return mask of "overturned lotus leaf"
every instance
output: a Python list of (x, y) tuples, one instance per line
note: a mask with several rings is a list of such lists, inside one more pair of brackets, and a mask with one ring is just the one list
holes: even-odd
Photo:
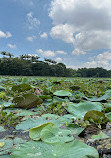
[(80, 86), (76, 85), (74, 85), (69, 88), (75, 91), (79, 90), (80, 88)]
[(102, 111), (104, 107), (103, 106), (101, 103), (95, 102), (81, 102), (77, 104), (75, 103), (69, 104), (68, 107), (68, 111), (77, 118), (83, 119), (84, 115), (89, 111), (93, 110)]
[(40, 134), (43, 128), (49, 125), (50, 124), (52, 126), (55, 124), (51, 123), (47, 122), (49, 123), (45, 123), (39, 126), (33, 128), (29, 130), (29, 135), (31, 139), (36, 140), (40, 140), (41, 138)]
[(59, 90), (55, 92), (52, 94), (60, 97), (67, 97), (72, 96), (72, 93), (66, 90)]
[(28, 109), (36, 107), (42, 103), (42, 99), (37, 96), (36, 96), (32, 94), (23, 94), (25, 95), (15, 97), (13, 100), (13, 103), (15, 103), (14, 107), (16, 107)]
[(14, 85), (11, 90), (15, 92), (24, 92), (29, 90), (33, 88), (29, 85), (24, 83), (19, 85)]
[(107, 120), (105, 116), (102, 112), (91, 110), (93, 111), (89, 111), (85, 114), (84, 119), (85, 120), (95, 123), (100, 123), (101, 124), (106, 122)]

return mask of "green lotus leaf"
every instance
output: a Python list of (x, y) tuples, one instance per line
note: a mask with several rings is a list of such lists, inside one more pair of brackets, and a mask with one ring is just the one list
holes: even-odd
[(70, 130), (66, 130), (60, 129), (55, 126), (47, 125), (49, 126), (44, 127), (41, 132), (40, 134), (41, 136), (41, 140), (47, 143), (52, 143), (50, 144), (61, 142), (59, 141), (65, 142), (69, 142), (74, 140), (74, 136), (73, 138), (72, 134)]
[(97, 140), (102, 139), (111, 138), (104, 133), (105, 132), (100, 131), (98, 135), (93, 135), (92, 134), (91, 139)]
[(60, 143), (62, 142), (52, 145), (53, 144), (48, 144), (41, 141), (29, 141), (22, 144), (13, 150), (12, 151), (11, 158), (22, 158), (20, 157), (27, 158), (37, 157), (42, 158), (90, 158), (88, 157), (95, 158), (99, 158), (99, 155), (96, 149), (85, 144), (77, 140), (74, 140), (74, 141), (67, 143)]
[(111, 122), (111, 112), (107, 113), (105, 115)]
[(67, 97), (72, 96), (72, 93), (66, 90), (59, 90), (55, 92), (52, 94), (60, 97)]
[(41, 135), (40, 134), (43, 128), (49, 125), (49, 123), (52, 127), (54, 124), (49, 122), (47, 123), (45, 123), (39, 126), (33, 128), (29, 130), (29, 135), (31, 139), (36, 140), (40, 140), (41, 139)]
[(102, 104), (98, 102), (91, 102), (87, 101), (89, 102), (83, 102), (76, 104), (73, 103), (68, 105), (68, 111), (77, 118), (83, 119), (84, 115), (89, 111), (93, 110), (102, 111), (103, 109), (104, 108)]
[(68, 124), (67, 129), (69, 129), (72, 133), (74, 135), (78, 135), (85, 129), (79, 126), (79, 125), (71, 123), (72, 124)]

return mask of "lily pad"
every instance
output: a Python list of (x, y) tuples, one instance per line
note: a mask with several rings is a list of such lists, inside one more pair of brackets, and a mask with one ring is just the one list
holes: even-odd
[(54, 124), (48, 122), (48, 123), (45, 123), (39, 126), (33, 128), (29, 130), (29, 135), (31, 139), (36, 140), (40, 140), (41, 138), (41, 134), (40, 134), (43, 128), (49, 125), (50, 124), (52, 127)]
[[(99, 158), (99, 157), (98, 153), (96, 149), (85, 144), (77, 140), (74, 140), (74, 141), (67, 143), (58, 143), (54, 145), (52, 145), (39, 141), (38, 142), (34, 141), (30, 141), (23, 144), (12, 151), (12, 153), (11, 158), (21, 158), (21, 154), (23, 158), (30, 158), (34, 157), (45, 158), (77, 158), (86, 158), (90, 157), (95, 158)], [(31, 150), (32, 149), (34, 150)]]
[(72, 96), (72, 93), (66, 90), (59, 90), (55, 92), (52, 94), (60, 97), (67, 97)]
[(55, 126), (47, 125), (49, 126), (44, 127), (42, 130), (40, 134), (41, 136), (41, 140), (47, 143), (54, 144), (52, 143), (65, 142), (69, 142), (74, 140), (74, 138), (70, 130), (66, 130), (60, 129)]
[(97, 140), (102, 139), (109, 138), (109, 136), (108, 136), (104, 133), (101, 131), (100, 132), (98, 135), (95, 135), (91, 136), (91, 139)]
[(18, 96), (13, 99), (13, 103), (15, 103), (14, 107), (16, 107), (28, 109), (35, 107), (36, 107), (41, 104), (42, 104), (42, 99), (37, 96), (36, 96), (32, 94), (23, 94), (22, 96)]
[(84, 115), (89, 111), (93, 110), (102, 111), (104, 107), (103, 106), (101, 103), (97, 102), (80, 102), (82, 103), (75, 104), (73, 103), (68, 105), (68, 111), (77, 118), (83, 119)]
[(101, 124), (106, 123), (107, 120), (105, 116), (102, 112), (91, 110), (93, 111), (89, 111), (85, 114), (84, 119), (85, 120), (95, 123), (97, 123)]
[(24, 83), (23, 84), (15, 85), (13, 86), (11, 90), (15, 92), (25, 92), (33, 88), (29, 85)]

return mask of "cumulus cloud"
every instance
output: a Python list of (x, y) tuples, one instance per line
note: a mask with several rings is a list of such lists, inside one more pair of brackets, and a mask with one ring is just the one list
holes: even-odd
[(93, 67), (102, 67), (106, 69), (111, 69), (111, 52), (106, 51), (106, 52), (103, 53), (96, 56), (92, 59), (93, 60), (85, 63), (84, 64), (84, 65), (82, 66), (90, 68)]
[(37, 52), (38, 54), (39, 52), (42, 56), (47, 57), (54, 57), (56, 55), (55, 52), (50, 50), (44, 51), (42, 49), (38, 49)]
[(44, 32), (39, 36), (42, 38), (47, 38), (48, 37), (46, 32)]
[(64, 51), (56, 51), (56, 53), (64, 55), (68, 54)]
[(36, 38), (36, 36), (30, 36), (26, 38), (29, 42), (33, 42)]
[(74, 30), (73, 32), (73, 27), (71, 25), (65, 24), (64, 25), (60, 24), (61, 25), (57, 25), (51, 29), (50, 34), (52, 38), (56, 39), (60, 39), (67, 43), (73, 43), (74, 41), (73, 34)]
[[(75, 54), (79, 53), (83, 51), (83, 52), (96, 49), (111, 49), (111, 1), (109, 0), (81, 0), (69, 0), (71, 1), (63, 0), (54, 0), (51, 2), (51, 6), (50, 10), (49, 15), (52, 20), (54, 25), (50, 31), (50, 35), (54, 38), (63, 40), (64, 42), (71, 43), (74, 45), (74, 49), (76, 49), (72, 52)], [(84, 54), (86, 53), (82, 53), (80, 54)], [(81, 51), (76, 51), (79, 50)]]
[(35, 17), (33, 16), (33, 12), (29, 12), (28, 14), (27, 12), (27, 20), (28, 28), (31, 29), (38, 28), (39, 24), (40, 26), (40, 21)]
[(57, 62), (58, 63), (62, 62), (62, 58), (59, 57), (55, 59)]
[(12, 34), (9, 32), (4, 33), (4, 32), (0, 30), (0, 38), (8, 38), (12, 37)]
[(77, 48), (71, 53), (74, 55), (85, 55), (87, 53)]
[(8, 47), (11, 49), (15, 49), (16, 47), (16, 45), (14, 44), (8, 44)]

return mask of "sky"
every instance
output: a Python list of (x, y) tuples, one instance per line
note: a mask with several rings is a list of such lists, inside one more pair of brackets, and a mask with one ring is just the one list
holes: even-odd
[(4, 51), (12, 53), (15, 56), (20, 56), (21, 54), (25, 54), (38, 55), (40, 58), (40, 60), (44, 60), (44, 58), (52, 59), (58, 62), (63, 62), (68, 67), (75, 69), (85, 67), (89, 68), (92, 67), (102, 67), (106, 69), (111, 69), (111, 0), (0, 0), (0, 51)]

